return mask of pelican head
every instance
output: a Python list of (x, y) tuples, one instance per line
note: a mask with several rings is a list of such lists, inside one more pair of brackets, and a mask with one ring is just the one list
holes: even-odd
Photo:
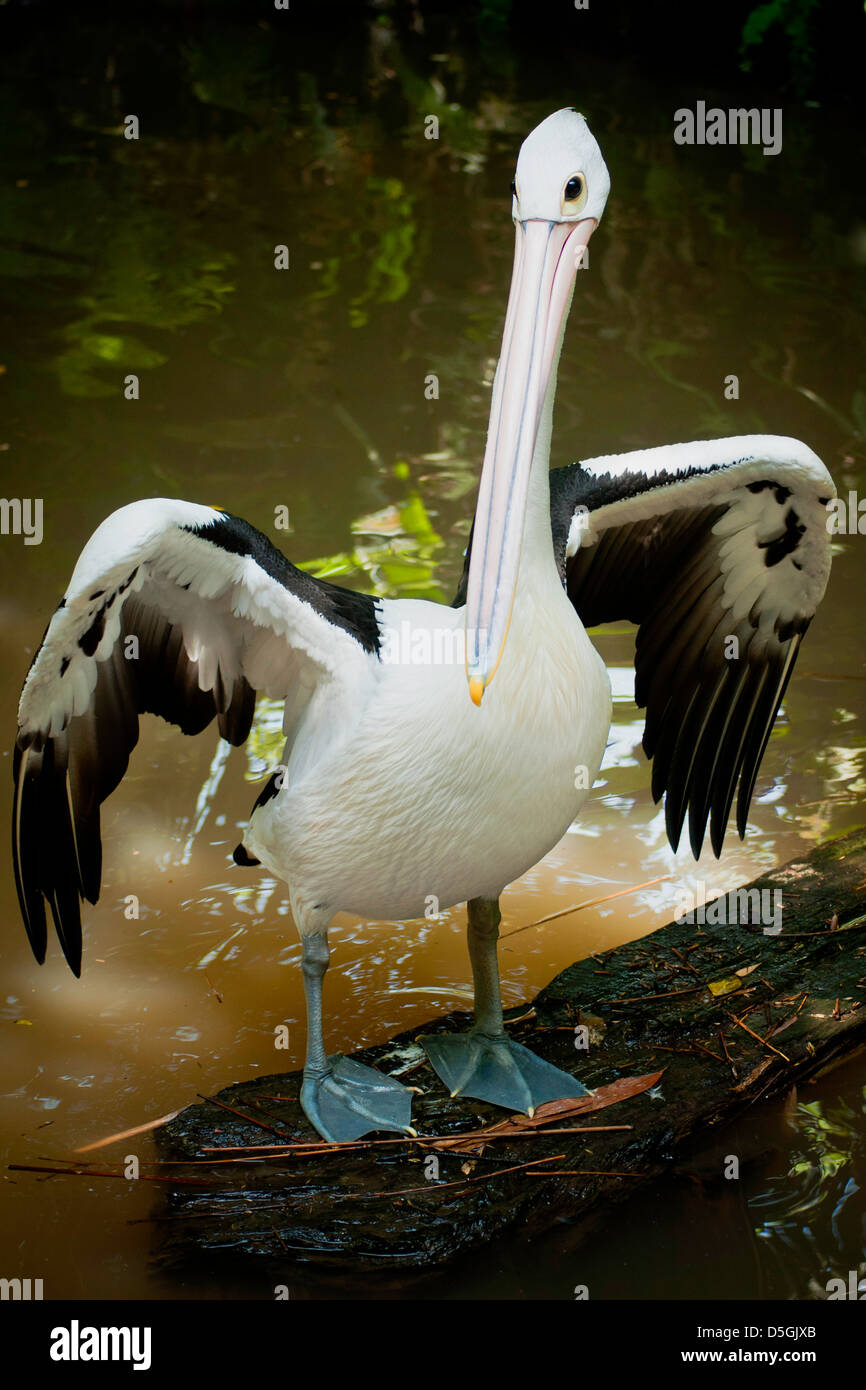
[[(584, 117), (570, 107), (553, 113), (531, 132), (520, 149), (513, 187), (512, 215), (515, 225), (515, 257), (500, 357), (493, 385), (490, 420), (479, 492), (468, 580), (466, 628), (467, 671), (471, 698), (478, 705), (499, 664), (505, 645), (517, 584), (531, 471), (545, 402), (555, 385), (556, 366), (576, 274), (590, 238), (603, 213), (610, 186), (609, 172)], [(537, 466), (549, 466), (546, 457)]]

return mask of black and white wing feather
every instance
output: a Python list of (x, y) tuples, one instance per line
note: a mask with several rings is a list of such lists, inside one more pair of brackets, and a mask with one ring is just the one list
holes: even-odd
[(235, 745), (243, 744), (250, 730), (257, 690), (286, 701), (284, 728), (290, 738), (312, 693), (328, 683), (334, 721), (349, 717), (377, 662), (379, 632), (376, 600), (318, 580), (291, 565), (264, 535), (239, 518), (206, 506), (168, 499), (133, 502), (110, 516), (95, 532), (79, 558), (66, 594), (51, 620), (23, 687), (14, 757), (13, 860), (21, 911), (35, 957), (41, 962), (46, 954), (46, 900), (68, 963), (78, 975), (81, 958), (80, 899), (97, 902), (101, 878), (100, 805), (121, 781), (138, 738), (140, 713), (153, 712), (194, 735), (216, 718), (221, 735)]
[(823, 595), (831, 566), (827, 503), (836, 493), (831, 477), (818, 457), (800, 441), (780, 436), (744, 436), (714, 441), (695, 442), (588, 460), (551, 472), (551, 512), (555, 549), (569, 597), (586, 627), (625, 618), (637, 624), (635, 702), (647, 711), (643, 747), (653, 763), (652, 790), (656, 801), (665, 796), (666, 825), (671, 845), (676, 849), (687, 812), (692, 853), (699, 856), (708, 820), (713, 851), (719, 855), (738, 780), (737, 827), (743, 837), (757, 773), (804, 634)]

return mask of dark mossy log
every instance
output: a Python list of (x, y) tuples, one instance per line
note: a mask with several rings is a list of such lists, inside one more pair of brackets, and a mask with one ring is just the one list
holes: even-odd
[[(665, 1172), (680, 1144), (740, 1114), (749, 1105), (819, 1073), (866, 1042), (866, 831), (860, 829), (754, 881), (752, 889), (783, 892), (782, 933), (770, 936), (759, 924), (674, 923), (638, 940), (568, 967), (524, 1009), (510, 1011), (509, 1033), (548, 1061), (575, 1073), (593, 1090), (664, 1071), (659, 1081), (608, 1107), (554, 1117), (545, 1127), (449, 1149), (426, 1136), (450, 1137), (502, 1122), (504, 1112), (481, 1102), (450, 1098), (414, 1040), (418, 1033), (466, 1028), (468, 1015), (453, 1013), (354, 1056), (423, 1089), (413, 1102), (413, 1122), (423, 1139), (415, 1142), (392, 1136), (369, 1145), (297, 1150), (254, 1163), (212, 1163), (235, 1155), (232, 1147), (317, 1141), (298, 1104), (299, 1072), (233, 1085), (208, 1102), (188, 1108), (157, 1134), (161, 1159), (202, 1161), (175, 1171), (207, 1183), (170, 1189), (159, 1220), (162, 1260), (237, 1258), (261, 1268), (304, 1260), (344, 1270), (425, 1271), (494, 1238), (513, 1225), (536, 1232), (560, 1219), (583, 1220)], [(727, 916), (744, 920), (745, 901), (728, 895)]]

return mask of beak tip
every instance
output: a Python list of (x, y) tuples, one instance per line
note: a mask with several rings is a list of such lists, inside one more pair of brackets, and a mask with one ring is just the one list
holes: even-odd
[(478, 675), (472, 675), (469, 680), (469, 691), (471, 700), (477, 707), (481, 706), (485, 685), (483, 678)]

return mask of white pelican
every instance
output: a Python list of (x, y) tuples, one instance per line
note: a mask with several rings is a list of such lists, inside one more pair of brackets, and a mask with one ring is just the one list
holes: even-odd
[[(836, 491), (819, 457), (794, 438), (755, 436), (691, 443), (593, 459), (548, 473), (556, 369), (578, 261), (603, 212), (609, 189), (608, 169), (582, 115), (569, 108), (546, 118), (521, 146), (513, 189), (515, 259), (471, 546), (455, 607), (416, 600), (375, 600), (314, 578), (291, 565), (266, 537), (235, 515), (179, 499), (145, 499), (116, 510), (88, 540), (25, 681), (15, 755), (14, 860), (23, 917), (38, 962), (46, 956), (46, 899), (66, 958), (77, 976), (81, 961), (80, 899), (96, 902), (100, 886), (99, 807), (124, 775), (144, 710), (197, 734), (216, 716), (222, 736), (238, 745), (249, 735), (257, 690), (285, 700), (283, 764), (257, 799), (236, 860), (261, 863), (287, 883), (301, 941), (308, 1030), (302, 1101), (311, 1123), (327, 1138), (350, 1139), (374, 1129), (408, 1129), (411, 1091), (373, 1069), (325, 1053), (322, 1030), (322, 984), (329, 960), (328, 926), (336, 912), (397, 921), (421, 915), (432, 895), (442, 909), (465, 900), (477, 1006), (472, 1030), (424, 1040), (431, 1062), (452, 1091), (529, 1112), (544, 1099), (585, 1093), (579, 1082), (508, 1040), (503, 1029), (497, 966), (498, 899), (505, 886), (547, 854), (574, 820), (599, 769), (611, 715), (609, 679), (585, 627), (622, 617), (636, 623), (636, 696), (647, 712), (644, 746), (653, 763), (653, 794), (665, 797), (669, 838), (675, 848), (687, 811), (693, 854), (699, 855), (708, 819), (718, 855), (738, 780), (737, 826), (742, 837), (758, 768), (802, 638), (825, 589), (830, 565), (826, 504)], [(405, 632), (466, 640), (465, 662), (441, 659), (406, 661)]]

